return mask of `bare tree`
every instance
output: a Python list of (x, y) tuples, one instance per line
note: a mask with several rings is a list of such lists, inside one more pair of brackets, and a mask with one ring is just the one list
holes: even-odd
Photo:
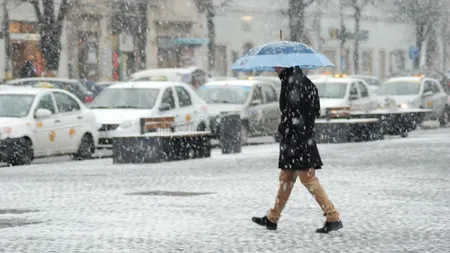
[(354, 11), (354, 15), (355, 25), (353, 37), (354, 45), (354, 51), (353, 55), (354, 69), (355, 74), (358, 74), (359, 70), (359, 55), (360, 41), (363, 39), (362, 36), (360, 24), (361, 24), (361, 19), (362, 13), (365, 7), (374, 2), (373, 0), (347, 0), (344, 5), (351, 7)]
[(305, 23), (305, 12), (306, 8), (312, 4), (316, 0), (289, 0), (289, 6), (288, 15), (289, 19), (290, 37), (290, 41), (304, 41), (306, 37), (304, 33)]
[(393, 2), (395, 5), (398, 13), (400, 13), (402, 17), (408, 18), (415, 27), (416, 47), (418, 49), (419, 55), (414, 61), (414, 68), (418, 70), (420, 62), (422, 48), (425, 41), (430, 31), (432, 26), (436, 25), (439, 19), (440, 15), (440, 10), (442, 7), (442, 0), (394, 0)]
[[(76, 0), (19, 0), (21, 1), (30, 3), (33, 7), (37, 20), (37, 24), (40, 35), (41, 50), (45, 60), (45, 66), (48, 71), (57, 71), (59, 66), (59, 61), (61, 49), (61, 38), (63, 22), (70, 9), (74, 4)], [(56, 13), (55, 6), (59, 4), (59, 9)]]
[(218, 5), (214, 4), (215, 0), (195, 0), (196, 5), (199, 12), (204, 14), (206, 18), (208, 33), (209, 44), (208, 45), (208, 70), (210, 71), (214, 68), (215, 62), (215, 42), (216, 34), (214, 18), (217, 14), (217, 10), (225, 7), (229, 5), (233, 0), (221, 0)]

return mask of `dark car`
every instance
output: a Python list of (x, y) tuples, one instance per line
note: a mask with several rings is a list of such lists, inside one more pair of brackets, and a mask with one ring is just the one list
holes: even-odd
[(77, 80), (73, 79), (54, 78), (44, 77), (40, 77), (38, 78), (25, 78), (12, 80), (7, 82), (8, 85), (17, 86), (26, 86), (35, 87), (43, 83), (49, 83), (56, 88), (65, 90), (73, 94), (85, 103), (92, 103), (94, 99), (93, 93), (88, 90), (84, 85)]

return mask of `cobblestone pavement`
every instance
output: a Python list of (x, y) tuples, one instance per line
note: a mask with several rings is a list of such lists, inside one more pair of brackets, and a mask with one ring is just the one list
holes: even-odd
[(0, 168), (0, 252), (227, 252), (448, 252), (450, 244), (450, 198), (450, 129), (439, 130), (417, 131), (407, 138), (396, 138), (368, 143), (335, 144), (319, 145), (325, 166), (318, 174), (327, 191), (342, 215), (345, 229), (328, 235), (318, 235), (313, 231), (324, 223), (319, 208), (301, 185), (297, 183), (280, 223), (278, 231), (268, 231), (251, 223), (252, 215), (263, 215), (273, 203), (277, 187), (277, 144), (246, 147), (239, 155), (221, 155), (215, 152), (213, 158), (148, 165), (113, 165), (111, 159), (33, 165), (29, 166)]

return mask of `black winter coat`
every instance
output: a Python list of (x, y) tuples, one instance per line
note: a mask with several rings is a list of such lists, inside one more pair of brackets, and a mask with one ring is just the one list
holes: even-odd
[(33, 63), (31, 61), (27, 61), (22, 69), (21, 68), (20, 74), (20, 78), (27, 78), (36, 77), (36, 72), (34, 68)]
[(279, 126), (280, 147), (279, 164), (279, 169), (305, 170), (313, 168), (318, 169), (323, 165), (314, 139), (314, 126), (316, 117), (320, 117), (320, 103), (316, 86), (304, 75), (300, 68), (286, 68), (279, 76), (282, 82), (280, 96), (281, 122)]

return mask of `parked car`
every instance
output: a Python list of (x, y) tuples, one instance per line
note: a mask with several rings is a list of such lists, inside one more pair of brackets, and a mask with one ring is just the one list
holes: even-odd
[(269, 82), (275, 86), (277, 92), (277, 96), (279, 96), (281, 89), (281, 81), (279, 77), (275, 76), (251, 76), (247, 78), (249, 79), (247, 80), (259, 80)]
[(379, 102), (381, 103), (387, 100), (393, 100), (400, 108), (427, 108), (432, 109), (433, 112), (424, 120), (439, 120), (441, 125), (447, 125), (447, 120), (445, 110), (448, 99), (448, 96), (445, 92), (441, 84), (436, 79), (418, 76), (406, 76), (402, 77), (389, 78), (386, 82), (382, 84), (377, 92)]
[(0, 161), (15, 165), (21, 165), (30, 164), (33, 158), (65, 154), (72, 154), (73, 158), (80, 159), (90, 159), (95, 149), (98, 133), (94, 114), (74, 95), (63, 90), (39, 88), (16, 88), (0, 90)]
[(97, 117), (98, 129), (100, 133), (99, 148), (112, 148), (112, 138), (117, 136), (132, 135), (140, 135), (141, 131), (140, 118), (163, 117), (174, 117), (175, 124), (174, 128), (175, 132), (191, 131), (204, 131), (208, 129), (209, 125), (207, 110), (207, 105), (196, 93), (190, 85), (179, 82), (157, 82), (140, 81), (136, 82), (128, 82), (113, 84), (98, 96), (90, 107)]
[(221, 113), (232, 112), (236, 112), (240, 113), (242, 122), (241, 131), (241, 143), (246, 143), (249, 137), (276, 135), (280, 119), (280, 114), (277, 94), (276, 89), (272, 82), (257, 80), (231, 80), (227, 81), (222, 81), (208, 82), (199, 89), (199, 96), (208, 103), (208, 111), (211, 118), (211, 130), (215, 136), (219, 136), (219, 127)]
[(95, 83), (96, 85), (101, 87), (106, 88), (112, 85), (118, 83), (114, 81), (100, 81), (102, 82), (97, 82)]
[(397, 73), (395, 73), (389, 78), (398, 77), (405, 77), (412, 76), (424, 78), (426, 78), (424, 77), (436, 79), (440, 84), (443, 90), (448, 94), (450, 94), (450, 77), (440, 71), (435, 70), (431, 69), (423, 69), (419, 70), (405, 71)]
[(364, 80), (350, 77), (342, 77), (314, 76), (311, 81), (317, 86), (319, 94), (321, 109), (321, 118), (331, 117), (332, 118), (348, 118), (350, 111), (368, 111), (376, 109), (378, 105), (377, 101), (369, 90), (368, 84)]
[(381, 83), (380, 82), (379, 78), (375, 76), (357, 75), (350, 75), (347, 77), (353, 78), (360, 79), (364, 80), (367, 84), (369, 89), (371, 89), (373, 93), (374, 92), (378, 89)]
[(82, 101), (87, 104), (91, 103), (94, 99), (93, 93), (88, 90), (82, 83), (77, 80), (73, 79), (54, 78), (48, 77), (39, 77), (37, 78), (24, 78), (12, 80), (7, 82), (8, 85), (19, 86), (28, 86), (33, 87), (37, 85), (38, 87), (42, 82), (49, 83), (54, 86), (54, 88), (62, 89), (67, 91), (73, 94)]
[(152, 69), (140, 71), (135, 73), (130, 76), (129, 81), (160, 81), (183, 82), (189, 84), (194, 88), (197, 88), (204, 84), (210, 76), (203, 70), (199, 68), (195, 67), (190, 67), (188, 68), (168, 68)]

